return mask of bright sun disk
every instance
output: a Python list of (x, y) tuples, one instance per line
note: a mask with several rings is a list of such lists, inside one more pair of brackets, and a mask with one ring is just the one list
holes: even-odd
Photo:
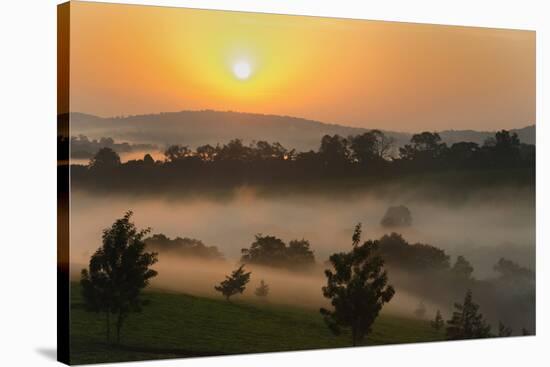
[(251, 74), (251, 68), (249, 63), (245, 61), (238, 61), (240, 62), (236, 62), (233, 66), (233, 72), (235, 76), (239, 79), (243, 80), (249, 78)]

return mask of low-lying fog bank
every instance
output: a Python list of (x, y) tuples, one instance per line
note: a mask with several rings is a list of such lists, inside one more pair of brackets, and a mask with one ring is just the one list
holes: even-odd
[[(130, 209), (134, 211), (134, 219), (138, 228), (151, 227), (153, 233), (162, 233), (170, 237), (183, 237), (196, 238), (211, 246), (217, 246), (227, 259), (239, 260), (241, 249), (249, 246), (257, 233), (276, 236), (286, 241), (305, 238), (310, 242), (317, 261), (323, 262), (334, 252), (350, 248), (353, 229), (357, 222), (363, 223), (364, 239), (374, 239), (393, 231), (401, 233), (409, 243), (419, 242), (429, 244), (445, 250), (453, 259), (462, 254), (473, 264), (475, 277), (486, 278), (494, 275), (492, 267), (502, 256), (535, 270), (535, 218), (534, 195), (530, 190), (494, 190), (489, 194), (471, 194), (469, 199), (454, 205), (438, 200), (420, 200), (408, 191), (395, 189), (394, 195), (377, 196), (371, 193), (352, 193), (345, 195), (303, 195), (293, 194), (274, 196), (259, 195), (253, 188), (241, 188), (230, 198), (220, 198), (216, 196), (192, 196), (183, 198), (99, 195), (73, 189), (71, 205), (71, 240), (73, 261), (86, 261), (100, 244), (101, 231)], [(400, 228), (386, 228), (379, 224), (388, 206), (405, 204), (412, 213), (412, 226)]]

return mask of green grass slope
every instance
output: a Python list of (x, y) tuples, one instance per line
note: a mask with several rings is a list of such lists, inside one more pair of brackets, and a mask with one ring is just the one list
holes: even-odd
[[(218, 355), (345, 347), (351, 346), (349, 333), (334, 337), (330, 332), (317, 311), (293, 307), (267, 304), (255, 304), (196, 297), (190, 295), (148, 291), (145, 298), (150, 302), (141, 313), (131, 314), (124, 325), (119, 346), (110, 345), (105, 339), (105, 325), (103, 315), (84, 311), (79, 286), (74, 284), (72, 288), (71, 301), (71, 364), (78, 364)], [(443, 335), (432, 329), (427, 321), (383, 315), (379, 317), (365, 345), (372, 345), (435, 341), (443, 339)]]

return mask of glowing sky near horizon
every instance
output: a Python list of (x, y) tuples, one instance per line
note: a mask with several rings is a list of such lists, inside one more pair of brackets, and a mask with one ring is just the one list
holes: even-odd
[(519, 127), (535, 123), (535, 32), (525, 31), (312, 17), (199, 10), (165, 7), (73, 2), (71, 8), (71, 110), (105, 116), (153, 113), (168, 111), (209, 109), (289, 115), (352, 126), (404, 131), (459, 129), (490, 130)]

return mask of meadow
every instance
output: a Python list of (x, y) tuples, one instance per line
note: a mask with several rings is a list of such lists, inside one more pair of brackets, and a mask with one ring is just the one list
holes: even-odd
[[(132, 313), (124, 325), (119, 346), (109, 343), (105, 340), (105, 324), (103, 315), (84, 311), (80, 288), (76, 282), (71, 285), (71, 364), (81, 364), (141, 360), (287, 351), (329, 348), (351, 347), (351, 337), (345, 332), (335, 337), (326, 326), (320, 314), (315, 310), (263, 302), (245, 302), (238, 299), (228, 302), (222, 299), (199, 297), (153, 289), (146, 291), (144, 296), (148, 303), (141, 313)], [(375, 323), (372, 332), (362, 344), (367, 345), (425, 342), (444, 340), (444, 331), (437, 332), (430, 325), (429, 321), (409, 318), (382, 313)]]

